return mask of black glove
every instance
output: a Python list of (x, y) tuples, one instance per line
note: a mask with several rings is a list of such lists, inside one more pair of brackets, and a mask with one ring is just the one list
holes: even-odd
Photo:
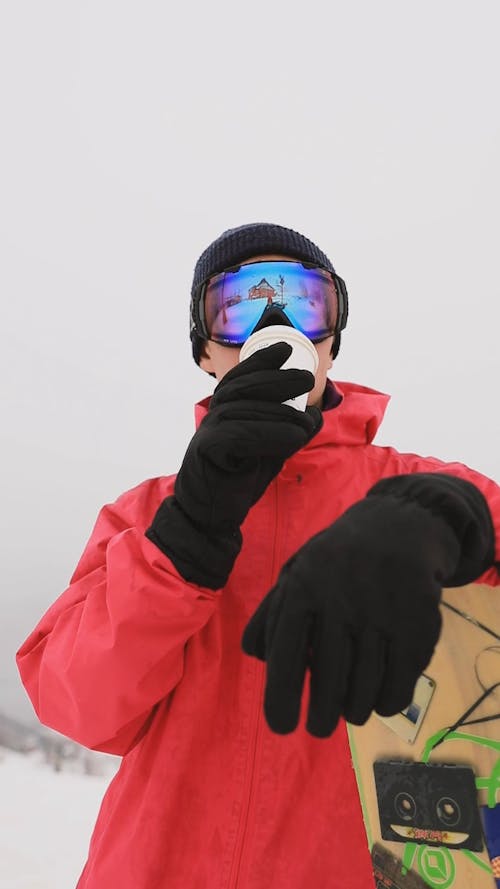
[(309, 407), (304, 413), (281, 402), (312, 390), (315, 382), (314, 375), (308, 371), (295, 369), (279, 370), (293, 350), (289, 344), (280, 342), (258, 351), (229, 371), (217, 386), (211, 399), (209, 412), (190, 442), (175, 484), (174, 495), (163, 501), (145, 535), (169, 556), (185, 580), (215, 589), (222, 587), (226, 582), (242, 543), (240, 527), (249, 510), (260, 498), (271, 481), (280, 471), (285, 461), (308, 442), (324, 424), (319, 408)]
[(310, 668), (310, 695), (306, 730), (316, 737), (328, 737), (333, 732), (341, 715), (353, 724), (364, 724), (373, 709), (385, 717), (399, 712), (411, 702), (416, 681), (429, 662), (441, 631), (440, 602), (442, 586), (459, 586), (477, 579), (494, 561), (494, 532), (490, 513), (483, 494), (470, 482), (444, 474), (417, 473), (382, 480), (329, 527), (313, 537), (285, 564), (273, 589), (269, 592), (245, 628), (241, 645), (246, 653), (268, 662), (264, 709), (269, 727), (277, 733), (289, 733), (297, 726), (306, 668)]

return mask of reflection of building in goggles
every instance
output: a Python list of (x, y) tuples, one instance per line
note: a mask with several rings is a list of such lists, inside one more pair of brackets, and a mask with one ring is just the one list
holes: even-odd
[(266, 299), (269, 304), (277, 297), (277, 291), (269, 284), (265, 278), (263, 278), (258, 285), (253, 285), (248, 292), (248, 299)]
[(313, 341), (318, 342), (334, 333), (339, 313), (339, 299), (333, 276), (321, 268), (308, 268), (299, 262), (285, 261), (263, 261), (244, 265), (234, 271), (227, 271), (211, 278), (206, 287), (200, 313), (204, 334), (214, 341), (225, 344), (241, 345), (247, 339), (257, 326), (263, 326), (272, 313), (279, 322), (289, 323)]

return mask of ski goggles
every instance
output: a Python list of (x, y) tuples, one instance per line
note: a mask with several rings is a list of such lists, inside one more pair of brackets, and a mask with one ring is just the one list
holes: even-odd
[(266, 325), (273, 315), (273, 323), (288, 323), (304, 334), (313, 342), (319, 342), (343, 329), (347, 320), (347, 293), (344, 282), (337, 275), (311, 264), (298, 261), (264, 260), (246, 264), (214, 275), (201, 285), (195, 327), (202, 337), (227, 346), (241, 346), (255, 329)]

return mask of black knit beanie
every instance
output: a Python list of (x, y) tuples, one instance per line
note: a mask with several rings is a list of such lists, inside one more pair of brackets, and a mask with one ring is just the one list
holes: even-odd
[[(209, 245), (201, 255), (196, 263), (191, 291), (191, 301), (190, 316), (191, 328), (190, 332), (194, 360), (199, 365), (203, 341), (196, 329), (196, 308), (201, 295), (201, 285), (210, 277), (256, 255), (278, 253), (296, 259), (314, 263), (326, 269), (335, 275), (335, 269), (326, 255), (310, 240), (294, 230), (274, 224), (266, 223), (252, 223), (227, 230)], [(340, 344), (340, 330), (336, 334), (333, 349), (333, 358), (337, 355)], [(347, 316), (347, 296), (346, 294), (345, 320)]]

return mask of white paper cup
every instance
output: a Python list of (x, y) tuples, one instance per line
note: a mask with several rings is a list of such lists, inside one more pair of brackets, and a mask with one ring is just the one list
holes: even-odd
[[(259, 349), (267, 347), (275, 343), (285, 341), (293, 347), (292, 353), (282, 366), (282, 369), (294, 368), (307, 370), (315, 374), (318, 366), (319, 360), (317, 351), (312, 343), (306, 336), (296, 329), (286, 325), (272, 325), (262, 329), (251, 335), (243, 345), (240, 354), (240, 363)], [(283, 403), (302, 411), (306, 409), (309, 392), (304, 393)]]

